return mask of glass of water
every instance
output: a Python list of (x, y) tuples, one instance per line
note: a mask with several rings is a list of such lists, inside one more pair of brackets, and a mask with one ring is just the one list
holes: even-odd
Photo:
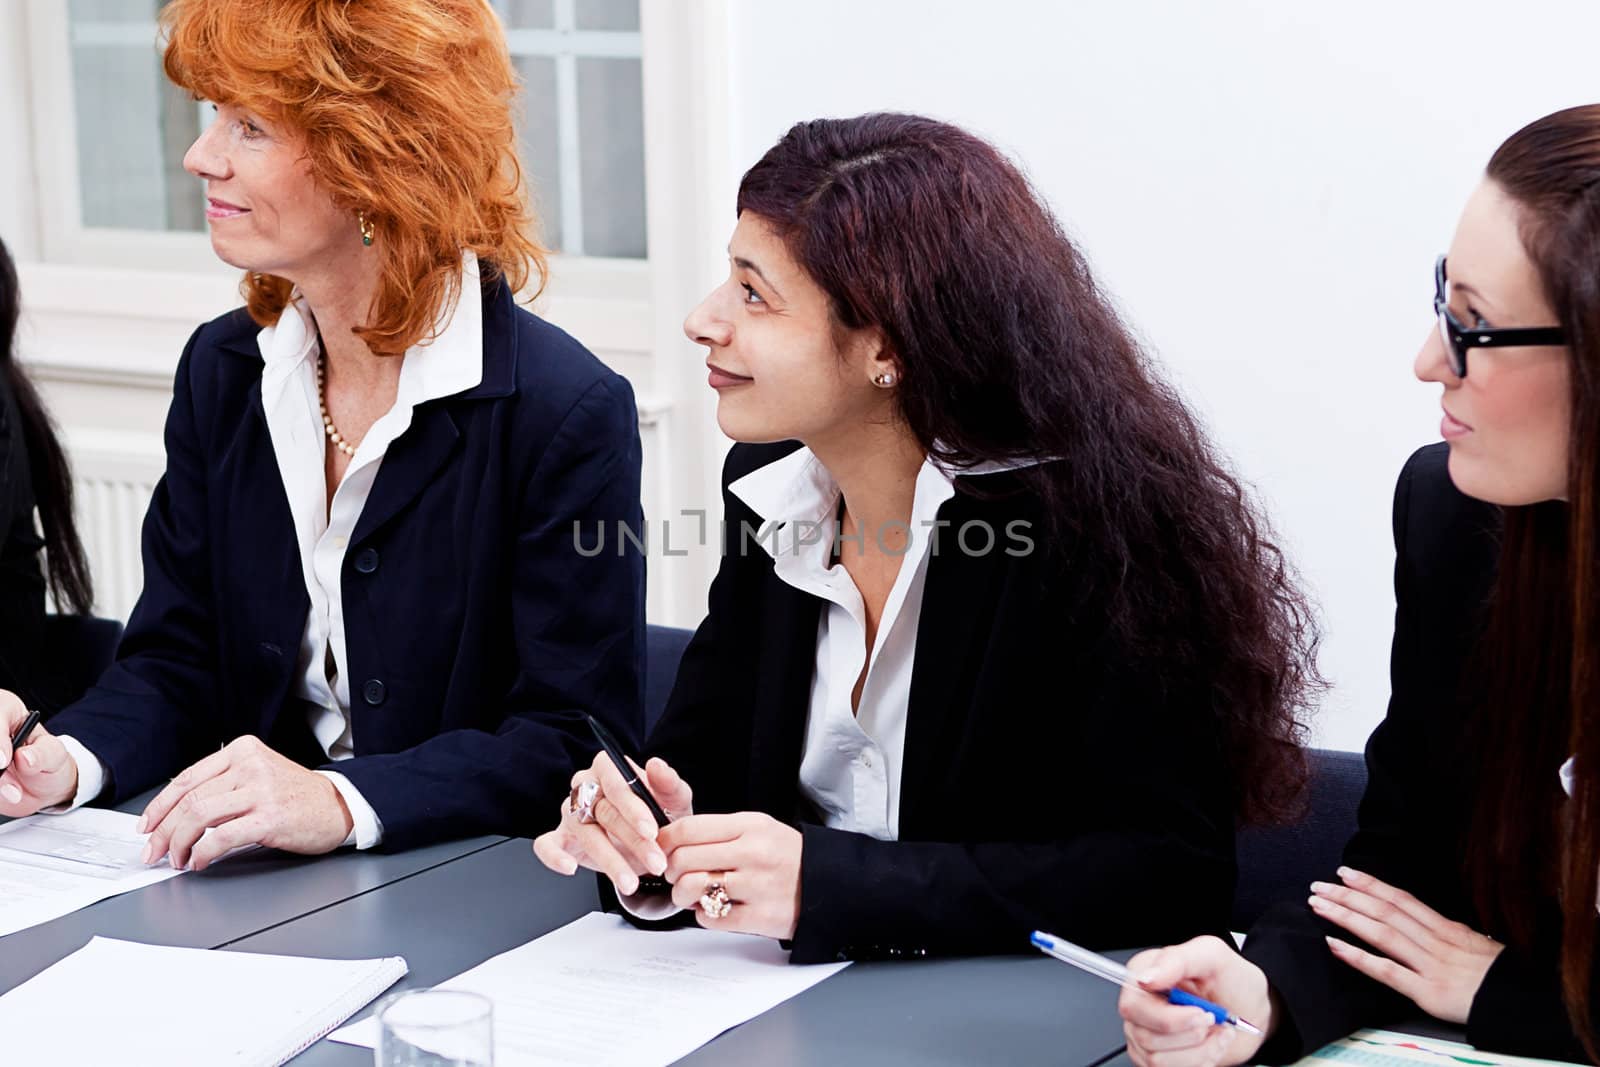
[(481, 995), (464, 991), (429, 989), (404, 991), (390, 995), (380, 1002), (375, 1014), (379, 1024), (379, 1036), (375, 1054), (376, 1067), (493, 1067), (492, 1001)]

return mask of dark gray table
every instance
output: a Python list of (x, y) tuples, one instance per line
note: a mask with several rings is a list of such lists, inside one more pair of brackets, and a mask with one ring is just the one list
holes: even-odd
[[(498, 835), (444, 843), (393, 855), (342, 851), (322, 857), (304, 857), (268, 850), (241, 854), (202, 872), (188, 874), (109, 899), (47, 923), (0, 937), (0, 993), (6, 992), (82, 946), (95, 934), (179, 947), (215, 948), (351, 899), (508, 840)], [(121, 810), (139, 812), (153, 792), (121, 805)]]
[[(1123, 1048), (1114, 988), (1046, 958), (1010, 957), (887, 963), (858, 963), (707, 1045), (681, 1062), (698, 1067), (758, 1063), (764, 1067), (797, 1065), (1030, 1063), (1087, 1067), (1112, 1057)], [(538, 865), (527, 841), (513, 839), (231, 944), (233, 950), (340, 958), (404, 955), (412, 971), (396, 989), (432, 986), (598, 907), (593, 877), (561, 878)], [(294, 1062), (302, 1066), (371, 1064), (371, 1051), (323, 1040)]]

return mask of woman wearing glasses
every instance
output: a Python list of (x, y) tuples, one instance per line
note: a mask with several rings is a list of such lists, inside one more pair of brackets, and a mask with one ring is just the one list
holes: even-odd
[(1417, 377), (1443, 386), (1443, 443), (1419, 450), (1401, 474), (1394, 510), (1397, 605), (1390, 708), (1367, 748), (1369, 783), (1342, 867), (1308, 887), (1308, 901), (1270, 910), (1251, 931), (1240, 956), (1218, 939), (1204, 938), (1134, 958), (1133, 968), (1154, 990), (1182, 984), (1221, 1001), (1266, 1031), (1265, 1043), (1135, 990), (1121, 1000), (1131, 1058), (1142, 1067), (1289, 1061), (1356, 1029), (1424, 1013), (1465, 1027), (1468, 1041), (1482, 1048), (1567, 1059), (1595, 1059), (1596, 874), (1600, 851), (1600, 533), (1600, 105), (1548, 115), (1513, 135), (1494, 155), (1436, 271), (1438, 330), (1430, 332), (1416, 361)]

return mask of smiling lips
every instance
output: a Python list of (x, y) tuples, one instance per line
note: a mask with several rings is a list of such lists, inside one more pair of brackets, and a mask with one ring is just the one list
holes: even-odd
[(207, 198), (206, 215), (208, 220), (217, 220), (237, 217), (248, 213), (248, 210), (237, 205), (215, 198)]
[(713, 389), (719, 390), (752, 382), (753, 378), (733, 374), (707, 362), (709, 370), (708, 383)]
[(1449, 411), (1445, 409), (1441, 425), (1441, 435), (1447, 440), (1459, 438), (1472, 432), (1472, 428), (1451, 415)]

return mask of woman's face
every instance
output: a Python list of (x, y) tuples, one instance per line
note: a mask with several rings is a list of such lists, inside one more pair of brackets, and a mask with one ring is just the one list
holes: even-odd
[[(1450, 449), (1449, 470), (1453, 483), (1467, 495), (1500, 505), (1517, 506), (1566, 497), (1570, 430), (1570, 354), (1567, 348), (1554, 346), (1467, 349), (1467, 377), (1453, 375), (1438, 328), (1430, 332), (1415, 361), (1416, 377), (1443, 385), (1444, 418), (1441, 429)], [(1450, 310), (1461, 324), (1481, 327), (1546, 327), (1559, 323), (1519, 236), (1519, 208), (1493, 181), (1485, 180), (1468, 200), (1447, 255)]]
[(884, 372), (899, 376), (894, 362), (884, 354), (877, 330), (842, 330), (834, 324), (825, 292), (792, 260), (784, 243), (761, 217), (742, 212), (729, 244), (730, 275), (684, 320), (687, 337), (708, 348), (709, 385), (718, 392), (717, 422), (725, 434), (740, 442), (770, 442), (797, 438), (813, 447), (872, 420), (893, 418), (893, 389), (880, 387), (873, 379)]
[(360, 243), (359, 225), (313, 181), (301, 139), (294, 132), (230, 104), (216, 105), (216, 119), (199, 137), (184, 156), (185, 170), (206, 182), (207, 214), (214, 251), (225, 263), (243, 269), (296, 280), (308, 266), (328, 263), (331, 257), (348, 254)]

